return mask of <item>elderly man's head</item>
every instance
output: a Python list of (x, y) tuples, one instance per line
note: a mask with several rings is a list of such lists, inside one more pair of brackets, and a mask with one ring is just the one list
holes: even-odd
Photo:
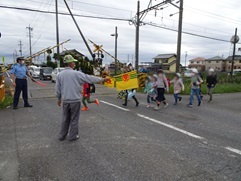
[(78, 61), (71, 56), (72, 55), (66, 55), (64, 58), (64, 63), (66, 67), (67, 67), (67, 66), (72, 68), (73, 70), (75, 67), (75, 62), (76, 62)]

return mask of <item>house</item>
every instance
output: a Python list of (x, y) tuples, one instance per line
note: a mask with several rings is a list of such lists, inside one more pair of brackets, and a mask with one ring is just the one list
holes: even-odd
[(225, 66), (226, 62), (223, 58), (219, 56), (216, 56), (205, 60), (206, 64), (205, 71), (207, 71), (211, 68), (218, 72), (222, 72), (220, 71), (224, 72), (225, 70)]
[(169, 73), (175, 72), (176, 70), (176, 54), (172, 53), (173, 54), (159, 54), (155, 57), (153, 58), (155, 63), (151, 64), (151, 69), (155, 70), (155, 71), (161, 68), (162, 68), (164, 72)]
[[(232, 63), (233, 59), (232, 61), (233, 57), (231, 56), (227, 57), (227, 58), (225, 62), (225, 71), (227, 72), (231, 72)], [(241, 69), (241, 55), (236, 55), (234, 58), (234, 70), (237, 69)]]
[(68, 54), (69, 54), (76, 57), (77, 58), (82, 58), (85, 56), (83, 54), (79, 52), (75, 49), (71, 49), (69, 50), (63, 51), (58, 55), (63, 56), (64, 56)]
[(203, 72), (201, 71), (205, 71), (205, 58), (201, 57), (199, 57), (189, 60), (190, 63), (188, 67), (191, 68), (196, 68), (197, 70)]

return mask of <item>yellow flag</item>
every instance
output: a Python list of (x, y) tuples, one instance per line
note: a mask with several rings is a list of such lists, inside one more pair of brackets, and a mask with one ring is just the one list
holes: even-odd
[(108, 77), (105, 78), (109, 78), (109, 81), (104, 83), (104, 86), (111, 88), (114, 88), (115, 82), (114, 78), (106, 76)]
[(115, 76), (116, 86), (117, 90), (126, 90), (138, 88), (138, 82), (137, 73), (136, 71), (133, 71), (129, 72)]

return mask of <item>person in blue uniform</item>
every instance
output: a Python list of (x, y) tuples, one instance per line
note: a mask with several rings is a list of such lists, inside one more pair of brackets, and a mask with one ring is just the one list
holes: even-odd
[(22, 57), (18, 57), (16, 61), (17, 61), (17, 63), (13, 65), (12, 69), (10, 72), (13, 85), (15, 88), (14, 98), (13, 103), (13, 109), (17, 109), (18, 107), (19, 99), (21, 91), (24, 102), (24, 107), (31, 107), (33, 106), (29, 104), (28, 99), (28, 95), (27, 80), (27, 76), (28, 76), (32, 79), (33, 79), (29, 72), (27, 68), (24, 64), (24, 58)]

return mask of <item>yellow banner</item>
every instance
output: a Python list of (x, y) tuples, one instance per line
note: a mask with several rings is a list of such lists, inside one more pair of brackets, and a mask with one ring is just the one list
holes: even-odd
[(129, 72), (122, 74), (119, 75), (114, 77), (116, 82), (116, 86), (117, 90), (126, 90), (138, 88), (138, 79), (136, 71), (133, 71)]
[(111, 88), (114, 88), (115, 83), (115, 79), (111, 77), (106, 76), (108, 77), (105, 78), (109, 78), (109, 81), (104, 83), (104, 86)]

